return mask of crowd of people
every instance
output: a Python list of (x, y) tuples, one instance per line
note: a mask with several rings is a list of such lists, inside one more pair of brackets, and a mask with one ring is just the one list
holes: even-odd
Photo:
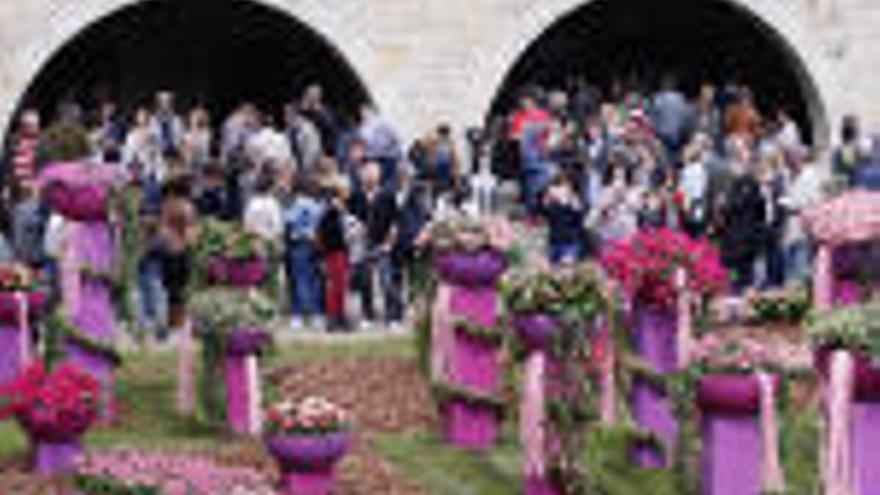
[[(798, 212), (823, 198), (831, 186), (880, 188), (880, 139), (867, 146), (855, 118), (847, 117), (829, 164), (823, 164), (805, 143), (797, 122), (783, 108), (761, 113), (749, 86), (704, 84), (695, 99), (689, 98), (669, 79), (656, 91), (630, 89), (605, 95), (583, 83), (567, 90), (524, 88), (514, 109), (492, 120), (487, 129), (459, 135), (445, 124), (427, 136), (405, 144), (393, 125), (367, 104), (356, 119), (345, 119), (325, 102), (322, 87), (314, 86), (276, 112), (244, 103), (218, 124), (206, 108), (195, 106), (182, 115), (171, 92), (158, 93), (153, 103), (125, 113), (112, 102), (103, 102), (88, 120), (77, 103), (64, 103), (49, 126), (42, 128), (37, 111), (24, 110), (5, 149), (4, 184), (7, 204), (0, 255), (51, 269), (58, 254), (60, 219), (46, 208), (32, 184), (41, 167), (60, 156), (81, 156), (126, 168), (141, 191), (140, 215), (147, 235), (140, 252), (137, 283), (141, 325), (153, 329), (178, 316), (164, 317), (163, 298), (173, 306), (187, 280), (184, 253), (203, 219), (241, 222), (245, 229), (268, 240), (282, 260), (292, 330), (308, 326), (337, 331), (404, 324), (419, 233), (430, 219), (456, 208), (479, 214), (497, 207), (502, 181), (517, 183), (520, 201), (507, 213), (546, 227), (548, 258), (557, 264), (593, 257), (603, 243), (620, 240), (644, 228), (666, 227), (716, 239), (738, 292), (802, 282), (810, 271), (811, 243), (799, 222)], [(357, 325), (347, 309), (353, 292), (359, 304)]]

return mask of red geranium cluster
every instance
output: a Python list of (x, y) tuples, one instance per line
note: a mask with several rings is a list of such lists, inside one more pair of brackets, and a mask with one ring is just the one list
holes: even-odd
[(349, 420), (346, 411), (325, 399), (318, 397), (308, 397), (296, 406), (290, 401), (285, 401), (268, 408), (266, 420), (266, 428), (270, 433), (283, 434), (293, 434), (320, 435), (339, 431), (349, 427)]
[(618, 281), (629, 296), (642, 302), (667, 307), (674, 305), (677, 293), (676, 282), (676, 273), (680, 268), (685, 270), (687, 286), (693, 294), (710, 295), (724, 290), (728, 281), (727, 270), (722, 266), (717, 249), (707, 240), (696, 240), (685, 234), (666, 229), (643, 230), (623, 241), (610, 243), (602, 252), (601, 261), (609, 276)]
[(86, 431), (96, 418), (99, 410), (100, 388), (98, 381), (89, 374), (70, 364), (62, 365), (48, 372), (42, 363), (36, 363), (23, 372), (18, 379), (0, 388), (0, 420), (13, 416), (35, 437), (45, 438), (68, 439), (79, 435)]

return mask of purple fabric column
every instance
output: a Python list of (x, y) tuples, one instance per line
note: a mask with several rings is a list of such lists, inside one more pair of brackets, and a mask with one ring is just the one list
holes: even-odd
[(465, 319), (476, 325), (487, 327), (492, 327), (496, 325), (497, 313), (497, 295), (495, 286), (475, 288), (457, 285), (453, 285), (450, 305), (452, 314), (457, 318)]
[[(454, 332), (454, 347), (452, 359), (452, 374), (451, 379), (456, 385), (486, 393), (493, 393), (499, 385), (498, 347), (491, 345), (469, 336), (462, 332)], [(471, 288), (453, 285), (450, 304), (450, 309), (454, 320), (461, 319), (482, 327), (493, 327), (497, 322), (497, 295), (494, 287), (482, 288)]]
[(446, 440), (453, 445), (469, 449), (482, 451), (491, 449), (494, 445), (498, 435), (498, 422), (495, 411), (491, 407), (470, 405), (459, 399), (451, 399), (446, 405), (445, 418)]
[(834, 300), (838, 305), (845, 306), (852, 306), (860, 303), (862, 298), (861, 295), (861, 291), (858, 283), (848, 280), (838, 280), (840, 279), (834, 281)]
[(760, 495), (761, 489), (760, 469), (762, 457), (760, 425), (757, 416), (745, 414), (729, 414), (708, 412), (703, 415), (702, 424), (701, 495)]
[(8, 383), (17, 377), (22, 367), (20, 352), (20, 329), (16, 326), (0, 325), (0, 385)]
[(335, 485), (335, 479), (333, 467), (323, 470), (308, 472), (288, 472), (282, 474), (279, 490), (279, 495), (328, 495), (333, 492)]
[(227, 355), (224, 364), (224, 377), (225, 383), (227, 420), (233, 432), (244, 435), (250, 433), (250, 422), (248, 416), (248, 407), (249, 403), (246, 364), (246, 356), (232, 355)]
[(880, 402), (855, 402), (852, 409), (853, 423), (852, 430), (852, 451), (853, 473), (855, 484), (855, 493), (862, 495), (880, 495), (880, 455), (878, 455), (878, 446), (880, 446)]
[(33, 440), (32, 465), (34, 471), (40, 474), (53, 476), (56, 475), (67, 474), (73, 471), (75, 464), (82, 452), (79, 441), (55, 443), (42, 442), (37, 440)]
[[(651, 364), (657, 373), (666, 374), (676, 372), (677, 366), (676, 317), (673, 310), (663, 310), (651, 307), (636, 305), (634, 317), (635, 321), (634, 335), (636, 351), (647, 363)], [(677, 436), (677, 424), (671, 402), (664, 393), (644, 379), (638, 378), (633, 386), (633, 410), (636, 421), (643, 429), (651, 431), (659, 437), (666, 446), (667, 452), (671, 451)], [(640, 466), (650, 468), (662, 468), (667, 464), (661, 455), (650, 446), (645, 445), (636, 447), (635, 460)]]
[(114, 377), (115, 364), (110, 358), (98, 353), (92, 352), (73, 342), (68, 342), (66, 346), (67, 360), (75, 364), (79, 367), (93, 376), (101, 384), (102, 392), (102, 404), (99, 416), (103, 421), (112, 421), (114, 419), (113, 399)]

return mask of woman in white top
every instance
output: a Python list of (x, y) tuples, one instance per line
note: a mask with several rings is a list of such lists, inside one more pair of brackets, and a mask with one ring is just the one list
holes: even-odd
[(127, 135), (123, 151), (123, 165), (129, 168), (138, 167), (141, 177), (151, 177), (160, 183), (164, 178), (166, 171), (165, 163), (161, 151), (159, 138), (155, 133), (151, 124), (151, 114), (146, 108), (139, 108), (135, 114), (133, 125)]
[(602, 242), (625, 239), (638, 231), (638, 212), (640, 208), (642, 193), (642, 189), (633, 185), (633, 173), (620, 163), (613, 162), (609, 165), (604, 186), (600, 194), (596, 207), (591, 210), (589, 224), (595, 228)]
[(254, 194), (249, 200), (245, 209), (244, 218), (244, 229), (259, 236), (275, 245), (279, 244), (284, 230), (282, 209), (279, 201), (273, 194), (275, 183), (275, 175), (273, 167), (263, 169), (257, 181)]
[(183, 136), (183, 154), (186, 163), (195, 174), (197, 179), (201, 179), (201, 174), (204, 167), (211, 161), (211, 148), (213, 136), (210, 124), (210, 119), (207, 110), (201, 107), (196, 107), (190, 112), (186, 130)]

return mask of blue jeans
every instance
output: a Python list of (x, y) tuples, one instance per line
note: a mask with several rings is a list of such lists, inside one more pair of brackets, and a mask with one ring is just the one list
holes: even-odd
[(583, 245), (579, 242), (571, 242), (569, 243), (551, 244), (549, 247), (549, 256), (551, 264), (557, 265), (565, 261), (570, 261), (577, 262), (581, 260), (583, 255)]
[(812, 250), (808, 241), (798, 241), (786, 247), (785, 258), (786, 272), (787, 278), (786, 282), (790, 283), (794, 282), (798, 283), (808, 281), (812, 272)]
[(550, 184), (552, 178), (546, 163), (538, 163), (536, 164), (527, 164), (523, 171), (523, 194), (527, 210), (531, 214), (536, 214), (540, 211), (541, 201), (541, 194)]
[(301, 240), (288, 243), (286, 251), (286, 267), (289, 284), (290, 298), (292, 313), (298, 316), (314, 316), (320, 314), (322, 306), (321, 295), (321, 287), (317, 253), (314, 243), (310, 241)]

